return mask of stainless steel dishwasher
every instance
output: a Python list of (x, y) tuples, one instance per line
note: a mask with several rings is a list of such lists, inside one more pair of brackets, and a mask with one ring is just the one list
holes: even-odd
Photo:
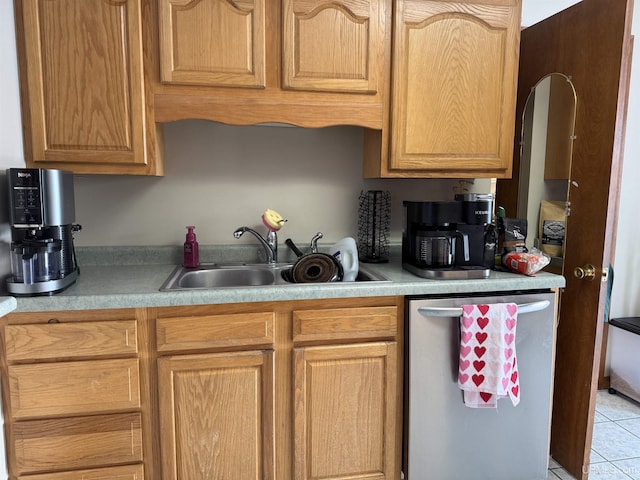
[[(406, 333), (406, 382), (407, 404), (405, 408), (405, 452), (404, 473), (407, 480), (543, 480), (547, 478), (555, 343), (555, 293), (546, 291), (540, 292), (454, 298), (408, 297)], [(497, 409), (476, 409), (467, 407), (463, 402), (463, 395), (457, 383), (459, 356), (461, 306), (467, 304), (509, 303), (519, 304), (516, 340), (516, 348), (520, 379), (521, 401), (515, 408), (509, 399), (498, 400)]]

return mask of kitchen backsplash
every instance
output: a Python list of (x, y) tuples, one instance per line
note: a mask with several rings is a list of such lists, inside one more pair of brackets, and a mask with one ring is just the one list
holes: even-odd
[[(391, 241), (400, 241), (402, 226), (402, 200), (453, 200), (454, 188), (460, 185), (459, 180), (362, 179), (362, 155), (363, 129), (356, 127), (339, 127), (308, 129), (274, 126), (231, 126), (205, 121), (190, 120), (164, 125), (165, 177), (142, 177), (77, 175), (75, 180), (76, 220), (83, 228), (75, 237), (78, 246), (157, 245), (175, 245), (184, 242), (186, 225), (196, 225), (197, 240), (202, 244), (231, 244), (256, 242), (250, 237), (235, 240), (231, 234), (237, 227), (245, 225), (264, 231), (259, 217), (267, 207), (276, 210), (288, 220), (280, 233), (281, 244), (287, 236), (304, 246), (318, 230), (324, 233), (324, 242), (334, 242), (345, 236), (357, 236), (358, 198), (361, 190), (382, 189), (391, 192)], [(488, 179), (465, 184), (471, 191), (486, 192), (491, 187)]]

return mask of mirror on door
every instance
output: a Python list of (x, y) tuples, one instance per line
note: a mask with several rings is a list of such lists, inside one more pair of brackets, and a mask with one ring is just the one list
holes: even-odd
[(571, 167), (577, 99), (575, 89), (569, 76), (558, 73), (553, 73), (540, 80), (532, 90), (525, 105), (522, 121), (519, 186), (518, 191), (517, 214), (518, 218), (526, 218), (528, 223), (527, 248), (536, 247), (551, 256), (552, 261), (548, 269), (557, 273), (562, 273), (562, 262), (565, 233), (565, 221), (569, 206), (569, 187), (571, 179)]

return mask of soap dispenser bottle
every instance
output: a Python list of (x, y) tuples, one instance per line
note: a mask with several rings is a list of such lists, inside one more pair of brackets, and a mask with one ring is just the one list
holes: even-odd
[(195, 226), (187, 226), (188, 233), (187, 231), (184, 247), (184, 266), (188, 268), (194, 268), (199, 266), (199, 250), (198, 243), (196, 240), (196, 236), (194, 232)]

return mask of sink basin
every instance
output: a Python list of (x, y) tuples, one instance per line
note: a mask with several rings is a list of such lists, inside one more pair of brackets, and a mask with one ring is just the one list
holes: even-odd
[[(202, 289), (213, 289), (229, 287), (246, 287), (284, 285), (302, 285), (291, 282), (290, 270), (292, 265), (288, 263), (283, 263), (272, 266), (265, 264), (222, 264), (202, 265), (196, 268), (177, 267), (165, 282), (159, 290), (164, 291)], [(361, 268), (356, 278), (356, 282), (371, 281), (389, 281), (384, 277), (362, 268)]]

